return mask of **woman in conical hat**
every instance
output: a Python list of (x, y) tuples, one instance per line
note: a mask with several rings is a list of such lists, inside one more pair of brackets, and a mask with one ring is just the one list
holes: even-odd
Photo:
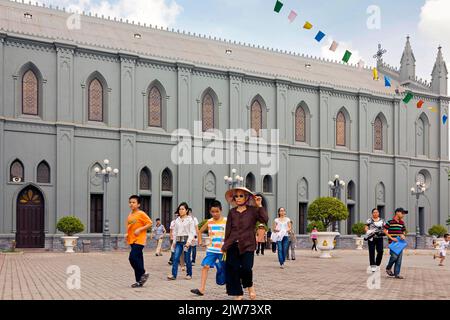
[(226, 226), (224, 244), (221, 251), (226, 252), (226, 282), (227, 294), (235, 297), (236, 300), (243, 300), (243, 289), (247, 288), (249, 295), (253, 301), (256, 297), (256, 293), (253, 284), (253, 275), (252, 271), (254, 258), (254, 253), (256, 248), (255, 227), (257, 222), (268, 223), (268, 215), (266, 211), (262, 206), (262, 196), (256, 196), (248, 189), (244, 187), (237, 187), (227, 191), (225, 197), (232, 207), (228, 213)]

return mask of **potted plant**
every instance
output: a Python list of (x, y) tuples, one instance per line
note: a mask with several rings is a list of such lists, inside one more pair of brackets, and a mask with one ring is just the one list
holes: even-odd
[(68, 253), (72, 253), (74, 252), (73, 248), (76, 246), (78, 237), (73, 235), (81, 232), (84, 230), (84, 226), (82, 222), (77, 218), (73, 216), (67, 216), (60, 219), (57, 224), (57, 230), (66, 234), (62, 238), (64, 242), (65, 252)]
[(352, 229), (352, 233), (356, 235), (357, 236), (355, 239), (357, 248), (355, 249), (359, 250), (362, 250), (363, 248), (364, 238), (363, 240), (362, 236), (365, 232), (365, 224), (361, 222), (359, 222), (354, 224), (353, 225), (351, 229)]
[[(308, 220), (321, 222), (324, 228), (327, 229), (334, 223), (348, 218), (348, 211), (345, 205), (338, 199), (331, 197), (320, 197), (312, 202), (308, 209)], [(334, 242), (335, 237), (340, 234), (337, 232), (317, 232), (318, 249), (322, 251), (321, 252), (320, 258), (331, 258), (330, 252), (334, 247), (335, 243)]]

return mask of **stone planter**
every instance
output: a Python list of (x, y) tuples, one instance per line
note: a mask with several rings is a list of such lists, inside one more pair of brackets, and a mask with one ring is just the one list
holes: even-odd
[(72, 249), (77, 245), (77, 239), (80, 237), (72, 236), (64, 236), (60, 238), (63, 240), (65, 249), (65, 253), (72, 253), (76, 252)]
[(317, 247), (321, 252), (320, 258), (331, 258), (331, 256), (330, 251), (334, 249), (334, 240), (336, 236), (341, 235), (337, 232), (317, 232)]
[(362, 237), (357, 237), (355, 238), (356, 248), (358, 250), (363, 250), (363, 248), (364, 238)]

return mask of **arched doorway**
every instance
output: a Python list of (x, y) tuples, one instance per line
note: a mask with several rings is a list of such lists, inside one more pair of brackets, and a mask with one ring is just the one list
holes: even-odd
[(16, 210), (17, 214), (16, 245), (19, 248), (44, 248), (45, 244), (44, 223), (44, 212), (45, 207), (43, 195), (38, 189), (32, 186), (28, 186), (19, 193), (17, 200), (17, 206)]

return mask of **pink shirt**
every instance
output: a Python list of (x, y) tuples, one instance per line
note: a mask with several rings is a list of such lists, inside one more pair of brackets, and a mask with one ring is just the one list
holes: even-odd
[(317, 239), (317, 231), (318, 233), (317, 229), (313, 229), (311, 233), (311, 239)]

